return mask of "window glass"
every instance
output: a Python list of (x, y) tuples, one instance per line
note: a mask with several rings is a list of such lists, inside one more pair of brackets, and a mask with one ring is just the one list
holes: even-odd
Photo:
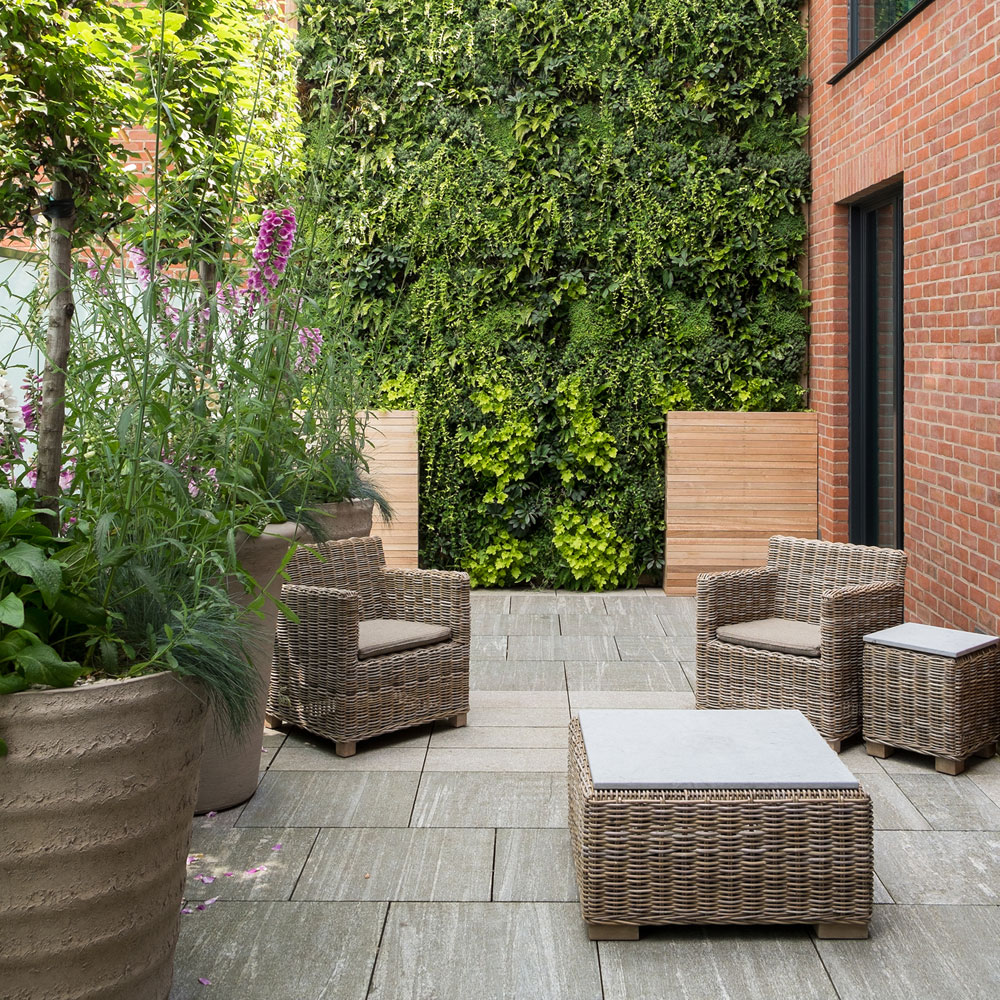
[(863, 51), (892, 27), (897, 21), (916, 7), (922, 0), (851, 0), (854, 16), (854, 32), (852, 57)]

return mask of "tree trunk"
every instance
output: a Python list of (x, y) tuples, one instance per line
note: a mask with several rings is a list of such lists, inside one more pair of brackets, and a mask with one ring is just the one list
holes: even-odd
[(71, 283), (71, 259), (75, 213), (71, 208), (73, 191), (67, 181), (55, 181), (52, 190), (52, 199), (56, 203), (48, 215), (50, 222), (48, 245), (48, 317), (46, 341), (46, 356), (42, 387), (42, 403), (39, 424), (37, 459), (37, 491), (43, 505), (51, 507), (56, 513), (45, 520), (55, 534), (59, 527), (58, 504), (61, 491), (59, 481), (63, 461), (62, 448), (65, 414), (66, 368), (69, 354), (71, 323), (75, 308)]

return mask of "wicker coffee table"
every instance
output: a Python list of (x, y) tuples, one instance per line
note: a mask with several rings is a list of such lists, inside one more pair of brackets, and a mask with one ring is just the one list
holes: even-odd
[(1000, 649), (998, 637), (909, 623), (865, 635), (862, 687), (863, 699), (863, 733), (868, 754), (884, 759), (898, 747), (934, 756), (936, 771), (952, 775), (960, 774), (970, 756), (993, 757), (1000, 732)]
[(687, 924), (816, 924), (819, 937), (865, 938), (871, 913), (873, 870), (871, 801), (851, 773), (798, 711), (703, 711), (589, 710), (569, 724), (569, 824), (582, 913), (592, 940), (637, 940), (640, 925)]

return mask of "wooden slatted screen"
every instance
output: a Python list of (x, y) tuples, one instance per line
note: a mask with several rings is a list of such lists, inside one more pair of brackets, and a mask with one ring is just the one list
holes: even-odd
[(417, 411), (377, 411), (369, 414), (367, 458), (371, 477), (392, 505), (395, 515), (390, 525), (381, 520), (377, 507), (374, 516), (372, 534), (381, 538), (388, 566), (398, 568), (418, 568), (418, 526), (419, 522), (418, 489)]
[(747, 413), (674, 411), (667, 415), (666, 524), (664, 590), (669, 595), (694, 595), (697, 573), (766, 564), (768, 537), (778, 534), (812, 538), (817, 537), (817, 421), (815, 413)]

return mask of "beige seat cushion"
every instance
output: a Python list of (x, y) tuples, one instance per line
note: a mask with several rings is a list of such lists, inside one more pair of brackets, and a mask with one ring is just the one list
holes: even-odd
[(717, 631), (718, 640), (728, 643), (792, 655), (810, 657), (820, 657), (821, 633), (820, 626), (795, 620), (780, 618), (768, 618), (719, 627)]
[(392, 619), (377, 618), (359, 621), (359, 645), (358, 656), (360, 660), (396, 653), (449, 641), (452, 636), (450, 627), (431, 624)]

